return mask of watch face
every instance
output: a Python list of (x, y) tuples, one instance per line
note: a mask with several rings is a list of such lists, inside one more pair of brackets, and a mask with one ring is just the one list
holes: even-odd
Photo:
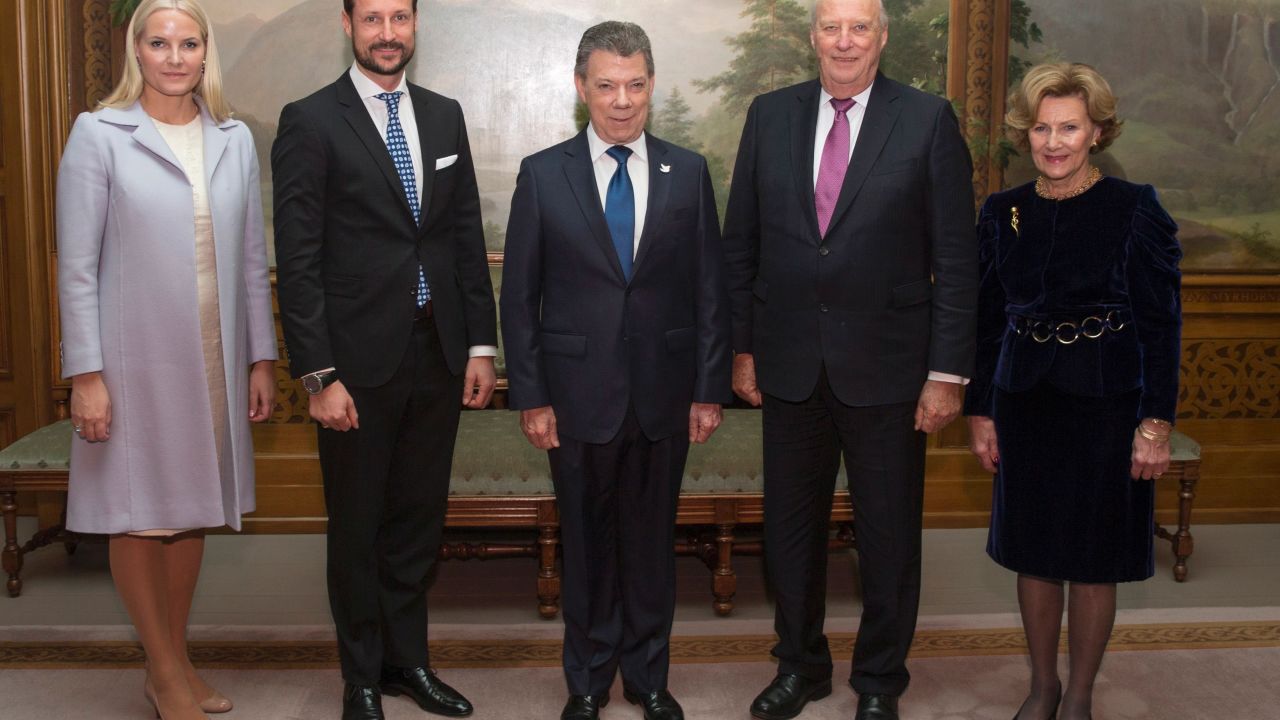
[(302, 383), (305, 390), (312, 395), (320, 393), (323, 389), (323, 384), (319, 376), (313, 375), (307, 375), (302, 378)]

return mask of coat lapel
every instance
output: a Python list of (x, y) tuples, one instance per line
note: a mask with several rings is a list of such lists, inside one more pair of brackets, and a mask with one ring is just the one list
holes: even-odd
[(339, 78), (336, 84), (339, 103), (344, 106), (343, 113), (344, 118), (358, 138), (375, 161), (402, 208), (412, 222), (412, 212), (401, 181), (385, 143), (373, 122), (366, 107), (356, 91), (348, 74), (344, 72)]
[(625, 278), (605, 219), (598, 192), (585, 128), (570, 144), (566, 152), (564, 170), (568, 184), (599, 248), (604, 252), (606, 261), (613, 269), (618, 279), (625, 282)]
[(409, 91), (413, 104), (422, 162), (422, 171), (420, 201), (420, 218), (425, 220), (430, 203), (434, 180), (436, 154), (432, 151), (431, 138), (426, 120), (430, 109), (426, 94), (417, 86), (409, 84)]
[(814, 149), (820, 84), (816, 80), (799, 88), (795, 96), (798, 107), (791, 115), (791, 134), (793, 169), (795, 183), (804, 217), (810, 230), (809, 237), (820, 240), (815, 204), (813, 171)]
[(883, 149), (901, 111), (898, 101), (899, 93), (883, 75), (878, 75), (870, 95), (852, 157), (833, 213), (830, 227), (834, 228), (848, 210), (867, 178), (873, 165)]
[(235, 123), (229, 118), (220, 123), (216, 122), (209, 114), (203, 101), (197, 98), (197, 102), (201, 109), (202, 122), (203, 126), (204, 164), (206, 187), (212, 187), (213, 176), (229, 144), (229, 139), (225, 129)]
[(131, 107), (125, 109), (107, 108), (101, 111), (100, 120), (119, 126), (135, 128), (131, 135), (133, 140), (157, 157), (171, 165), (181, 173), (186, 174), (184, 169), (139, 102), (135, 102)]
[(649, 176), (648, 199), (645, 217), (644, 228), (633, 265), (632, 278), (635, 278), (648, 251), (656, 238), (654, 237), (666, 214), (671, 181), (671, 172), (661, 172), (661, 166), (668, 152), (668, 145), (650, 134), (646, 134), (646, 143), (648, 155)]

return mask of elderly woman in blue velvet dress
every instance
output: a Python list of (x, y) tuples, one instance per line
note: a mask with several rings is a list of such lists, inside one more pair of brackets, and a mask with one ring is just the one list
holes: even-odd
[[(1120, 135), (1116, 101), (1106, 81), (1089, 65), (1061, 63), (1037, 66), (1027, 73), (1006, 120), (1017, 141), (1029, 152), (1041, 176), (1034, 182), (990, 196), (982, 210), (978, 227), (983, 268), (979, 315), (977, 368), (966, 398), (972, 450), (995, 478), (988, 553), (997, 563), (1016, 572), (1019, 603), (1031, 657), (1031, 689), (1015, 718), (1029, 720), (1090, 718), (1093, 684), (1114, 622), (1117, 582), (1144, 580), (1153, 574), (1153, 483), (1169, 466), (1169, 436), (1176, 406), (1180, 346), (1179, 253), (1175, 224), (1159, 204), (1154, 188), (1103, 176), (1089, 158)], [(1067, 607), (1070, 660), (1066, 685), (1058, 677), (1057, 654), (1064, 603)]]

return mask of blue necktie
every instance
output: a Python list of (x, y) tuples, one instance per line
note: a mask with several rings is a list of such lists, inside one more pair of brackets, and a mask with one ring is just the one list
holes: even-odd
[(632, 150), (624, 146), (613, 146), (607, 150), (607, 154), (618, 162), (617, 168), (609, 183), (606, 194), (605, 215), (612, 239), (626, 280), (630, 282), (632, 271), (634, 246), (635, 206), (634, 190), (626, 166), (628, 157), (632, 154)]
[[(415, 227), (420, 221), (420, 203), (418, 196), (412, 158), (398, 115), (398, 107), (402, 91), (377, 94), (376, 98), (385, 102), (388, 112), (388, 119), (386, 137), (386, 145), (402, 183), (403, 188), (415, 221)], [(431, 297), (423, 268), (419, 263), (416, 294), (417, 306), (421, 308), (429, 302)]]

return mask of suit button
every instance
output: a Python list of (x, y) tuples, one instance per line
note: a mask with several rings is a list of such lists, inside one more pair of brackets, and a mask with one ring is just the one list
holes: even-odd
[(829, 253), (829, 248), (825, 246), (821, 246), (818, 251), (820, 255), (826, 257)]
[(822, 303), (819, 307), (820, 312), (823, 313), (827, 313), (829, 310), (828, 306)]

